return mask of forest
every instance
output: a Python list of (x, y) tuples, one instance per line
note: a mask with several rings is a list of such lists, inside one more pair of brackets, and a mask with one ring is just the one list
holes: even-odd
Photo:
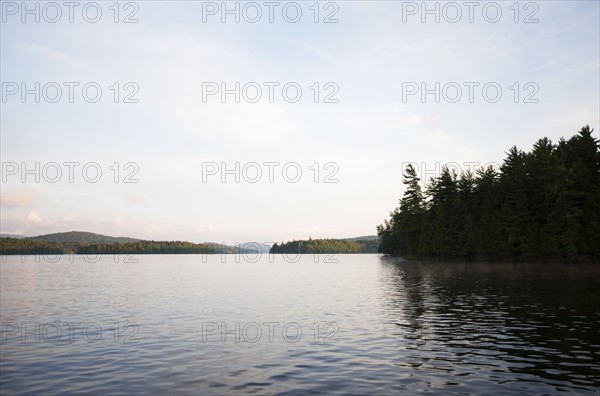
[(568, 140), (561, 138), (556, 144), (547, 138), (539, 139), (527, 153), (515, 147), (509, 149), (499, 169), (491, 167), (478, 169), (475, 173), (465, 172), (459, 175), (444, 167), (438, 177), (429, 179), (423, 187), (415, 169), (410, 165), (403, 171), (405, 190), (398, 206), (377, 229), (381, 242), (379, 248), (380, 253), (408, 258), (450, 259), (455, 258), (541, 258), (554, 257), (565, 258), (586, 257), (598, 261), (600, 257), (600, 145), (589, 126), (585, 126)]
[(217, 246), (212, 244), (198, 244), (189, 242), (173, 241), (147, 241), (104, 243), (64, 242), (53, 242), (24, 238), (19, 239), (15, 238), (0, 238), (0, 254), (5, 255), (50, 254), (213, 254), (217, 253)]
[(293, 241), (279, 244), (275, 244), (270, 248), (270, 253), (275, 254), (306, 254), (310, 253), (321, 254), (328, 254), (335, 253), (339, 254), (360, 253), (377, 253), (379, 244), (379, 240), (375, 237), (360, 239), (356, 238), (350, 239), (314, 239)]

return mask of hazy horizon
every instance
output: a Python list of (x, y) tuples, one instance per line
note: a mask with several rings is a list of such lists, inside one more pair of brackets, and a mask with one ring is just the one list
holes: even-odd
[[(84, 230), (69, 230), (67, 231), (61, 231), (54, 233), (37, 234), (27, 235), (22, 234), (0, 233), (0, 236), (5, 237), (13, 237), (34, 238), (48, 235), (68, 233), (74, 232), (98, 234), (99, 235), (112, 237), (119, 238), (129, 238), (143, 240), (160, 240), (156, 238), (139, 238), (134, 235), (106, 235), (97, 233), (92, 231)], [(251, 239), (247, 239), (249, 240), (231, 242), (228, 244), (232, 245), (238, 243), (244, 244), (247, 243), (256, 243), (263, 244), (267, 245), (282, 242), (281, 240), (277, 241), (262, 241)], [(377, 237), (376, 233), (370, 235), (364, 235), (352, 236), (337, 238), (340, 239), (347, 239), (364, 238)], [(189, 241), (187, 242), (202, 243), (214, 243), (221, 244), (226, 242), (220, 241), (205, 240), (199, 241)], [(292, 241), (284, 239), (283, 242)]]

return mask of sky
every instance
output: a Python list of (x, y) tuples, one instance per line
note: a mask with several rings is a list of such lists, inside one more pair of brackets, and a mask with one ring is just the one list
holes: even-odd
[(568, 138), (588, 123), (599, 137), (600, 13), (598, 1), (475, 2), (334, 1), (260, 2), (139, 1), (135, 2), (78, 2), (72, 8), (62, 2), (1, 2), (0, 75), (2, 86), (0, 133), (2, 171), (0, 232), (30, 236), (75, 230), (147, 239), (225, 242), (276, 242), (308, 238), (340, 238), (376, 234), (376, 228), (397, 205), (403, 192), (402, 171), (406, 163), (414, 163), (423, 180), (435, 175), (445, 163), (460, 171), (488, 164), (498, 165), (513, 144), (526, 151), (540, 137)]

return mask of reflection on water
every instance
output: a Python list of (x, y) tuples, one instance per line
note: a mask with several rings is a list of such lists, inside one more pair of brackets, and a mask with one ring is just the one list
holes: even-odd
[[(93, 265), (80, 259), (50, 263), (12, 257), (0, 264), (1, 375), (0, 386), (3, 394), (125, 393), (164, 394), (294, 394), (333, 392), (357, 394), (377, 394), (429, 392), (463, 394), (554, 394), (562, 390), (578, 394), (600, 393), (600, 311), (600, 271), (592, 266), (551, 264), (429, 263), (409, 262), (372, 255), (337, 255), (337, 263), (324, 256), (306, 256), (292, 263), (279, 256), (264, 256), (258, 263), (238, 262), (233, 258), (189, 256), (138, 256), (139, 263), (124, 263), (107, 256)], [(69, 329), (65, 324), (80, 324)]]
[(560, 390), (583, 391), (598, 389), (600, 382), (600, 299), (598, 269), (593, 267), (555, 264), (439, 263), (418, 263), (382, 258), (381, 281), (383, 301), (387, 306), (387, 321), (398, 326), (397, 334), (404, 342), (405, 355), (402, 363), (428, 375), (438, 372), (448, 379), (448, 385), (461, 386), (467, 377), (476, 378), (478, 382), (513, 383), (512, 389), (538, 390), (551, 393)]

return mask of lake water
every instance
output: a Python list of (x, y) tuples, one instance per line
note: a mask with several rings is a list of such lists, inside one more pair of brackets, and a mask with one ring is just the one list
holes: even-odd
[(302, 394), (311, 393), (380, 394), (429, 392), (451, 394), (598, 394), (600, 390), (600, 269), (590, 265), (409, 262), (369, 255), (303, 256), (296, 262), (290, 257), (264, 255), (256, 263), (253, 257), (219, 256), (181, 255), (173, 256), (136, 256), (137, 263), (124, 263), (126, 256), (107, 256), (94, 263), (79, 256), (36, 262), (35, 256), (3, 258), (0, 268), (2, 338), (0, 388), (3, 394), (60, 394), (71, 393), (116, 394)]

